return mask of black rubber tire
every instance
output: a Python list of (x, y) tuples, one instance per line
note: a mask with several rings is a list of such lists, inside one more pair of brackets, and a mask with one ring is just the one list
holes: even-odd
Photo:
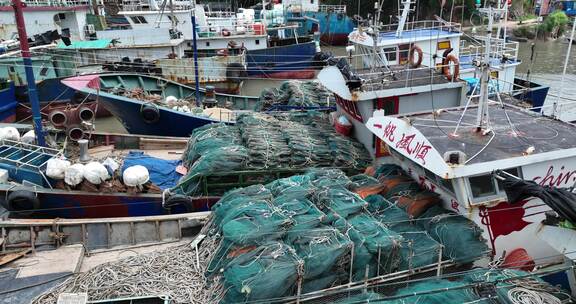
[(150, 124), (158, 122), (160, 118), (160, 112), (157, 106), (156, 105), (148, 104), (144, 104), (141, 109), (140, 114), (142, 118), (146, 123)]
[(17, 190), (8, 194), (6, 205), (7, 210), (21, 216), (28, 215), (32, 213), (36, 210), (40, 208), (40, 202), (35, 193), (27, 190)]
[(164, 202), (164, 207), (170, 209), (172, 211), (173, 207), (182, 206), (185, 208), (187, 213), (195, 212), (195, 209), (191, 199), (187, 196), (181, 195), (175, 194), (177, 195), (172, 195), (166, 199), (165, 204)]

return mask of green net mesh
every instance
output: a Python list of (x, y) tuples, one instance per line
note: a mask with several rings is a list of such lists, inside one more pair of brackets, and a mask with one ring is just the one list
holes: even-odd
[[(365, 200), (349, 190), (363, 181), (375, 182), (363, 175), (350, 179), (340, 169), (312, 169), (305, 174), (279, 179), (265, 185), (254, 185), (227, 192), (218, 203), (214, 205), (209, 234), (220, 240), (218, 248), (211, 258), (207, 272), (208, 277), (216, 276), (225, 287), (223, 302), (241, 301), (257, 299), (252, 293), (259, 288), (267, 289), (263, 295), (258, 294), (258, 300), (293, 295), (297, 292), (296, 284), (302, 292), (309, 292), (352, 281), (359, 281), (381, 275), (432, 265), (438, 262), (441, 246), (448, 248), (461, 247), (444, 252), (444, 257), (458, 261), (467, 261), (471, 256), (479, 257), (479, 253), (467, 253), (468, 249), (485, 248), (480, 238), (470, 239), (459, 237), (465, 242), (457, 245), (445, 235), (444, 229), (459, 229), (463, 227), (474, 227), (473, 223), (462, 217), (457, 221), (437, 217), (438, 213), (429, 212), (436, 221), (425, 221), (426, 214), (417, 219), (410, 219), (406, 211), (380, 195), (370, 195)], [(285, 285), (278, 289), (276, 284), (278, 280), (286, 280)], [(465, 259), (457, 259), (454, 255), (465, 255)], [(247, 262), (247, 257), (253, 258), (252, 264)], [(270, 282), (263, 278), (277, 278)], [(275, 250), (269, 249), (273, 243)]]
[[(262, 171), (271, 172), (295, 170), (301, 172), (306, 169), (316, 167), (336, 167), (358, 171), (367, 166), (371, 161), (369, 154), (361, 144), (347, 137), (339, 135), (318, 113), (294, 113), (269, 115), (261, 113), (247, 113), (239, 116), (236, 125), (215, 124), (196, 129), (191, 136), (183, 156), (183, 163), (188, 166), (188, 173), (171, 192), (193, 196), (202, 194), (207, 195), (220, 194), (208, 192), (200, 183), (210, 183), (202, 177), (213, 176), (235, 176)], [(264, 181), (244, 179), (243, 184), (263, 182)], [(228, 191), (233, 185), (224, 186)]]
[(282, 83), (278, 89), (274, 88), (266, 88), (261, 93), (259, 102), (256, 104), (255, 111), (263, 111), (268, 110), (275, 106), (309, 107), (321, 107), (334, 106), (335, 102), (334, 95), (317, 81), (310, 81), (290, 80)]
[(280, 242), (269, 242), (261, 245), (234, 258), (224, 267), (223, 274), (224, 281), (223, 284), (227, 291), (224, 301), (230, 303), (250, 301), (273, 298), (290, 294), (295, 287), (302, 263), (292, 248)]
[[(465, 263), (470, 262), (487, 255), (491, 252), (486, 243), (482, 241), (482, 230), (472, 222), (461, 216), (447, 210), (439, 206), (432, 206), (422, 214), (420, 218), (416, 220), (416, 224), (426, 230), (432, 238), (444, 245), (443, 253), (444, 257), (453, 260), (458, 263)], [(453, 232), (458, 230), (458, 234)]]

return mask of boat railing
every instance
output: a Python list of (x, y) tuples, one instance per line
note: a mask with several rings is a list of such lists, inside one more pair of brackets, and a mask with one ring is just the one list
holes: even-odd
[(347, 6), (345, 5), (319, 5), (319, 11), (328, 13), (329, 12), (337, 13), (346, 14)]
[[(404, 31), (417, 30), (433, 30), (431, 29), (453, 32), (461, 32), (461, 23), (443, 21), (433, 20), (420, 20), (422, 21), (407, 22), (404, 26)], [(397, 31), (399, 24), (395, 24), (391, 24), (385, 25), (379, 27), (379, 31), (384, 32)]]
[[(515, 61), (518, 59), (519, 43), (514, 41), (509, 42), (499, 38), (491, 38), (490, 43), (490, 51), (491, 57), (500, 59), (504, 58)], [(460, 53), (460, 57), (469, 57), (470, 60), (484, 56), (485, 50), (484, 37), (478, 36), (480, 37), (474, 37), (475, 42), (461, 41)]]
[(362, 81), (362, 91), (366, 92), (375, 91), (386, 89), (397, 89), (441, 83), (458, 82), (459, 80), (453, 78), (448, 81), (443, 73), (438, 73), (437, 70), (441, 70), (446, 66), (450, 69), (455, 68), (450, 63), (446, 65), (438, 65), (434, 68), (427, 67), (409, 68), (409, 67), (398, 69), (400, 66), (390, 69), (384, 67), (375, 69), (371, 69), (355, 70), (356, 74)]
[(234, 20), (225, 24), (216, 24), (201, 26), (197, 26), (198, 32), (198, 37), (224, 37), (244, 35), (265, 35), (263, 24), (261, 30), (257, 30), (255, 27), (256, 20), (248, 22), (239, 22)]
[[(69, 7), (86, 6), (90, 5), (90, 0), (29, 0), (31, 1), (26, 1), (26, 5), (28, 6), (41, 7), (39, 6), (48, 7)], [(9, 6), (13, 4), (10, 0), (0, 0), (0, 6)]]

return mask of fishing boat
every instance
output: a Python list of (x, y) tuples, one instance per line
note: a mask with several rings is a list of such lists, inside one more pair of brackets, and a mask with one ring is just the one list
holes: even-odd
[[(319, 42), (315, 41), (315, 37), (310, 34), (299, 36), (297, 32), (302, 25), (282, 19), (266, 19), (265, 15), (260, 19), (256, 19), (254, 9), (241, 9), (237, 13), (229, 12), (206, 12), (204, 5), (181, 1), (173, 1), (173, 9), (170, 13), (162, 11), (162, 6), (156, 0), (151, 0), (144, 3), (133, 3), (129, 1), (124, 1), (124, 10), (117, 13), (126, 17), (131, 26), (135, 29), (147, 29), (157, 27), (161, 28), (173, 24), (174, 28), (190, 46), (196, 38), (198, 52), (209, 54), (232, 48), (242, 49), (246, 50), (247, 76), (261, 78), (302, 79), (314, 78), (315, 61), (314, 57), (320, 51)], [(196, 36), (195, 38), (189, 21), (193, 14), (196, 21)], [(167, 21), (159, 22), (163, 18), (170, 18), (178, 22)]]
[[(128, 74), (113, 73), (74, 77), (63, 80), (64, 84), (86, 95), (92, 96), (122, 122), (127, 131), (132, 134), (184, 137), (189, 136), (194, 129), (207, 124), (221, 122), (234, 125), (237, 114), (247, 111), (253, 111), (262, 106), (260, 97), (231, 95), (214, 93), (214, 88), (200, 89), (198, 96), (193, 88), (162, 78), (137, 74)], [(275, 105), (273, 109), (277, 111), (292, 110), (317, 110), (324, 111), (333, 109), (333, 106), (311, 106), (306, 102), (304, 106), (292, 105)]]
[[(64, 84), (84, 94), (96, 97), (101, 104), (120, 120), (128, 132), (132, 134), (183, 137), (189, 136), (192, 130), (203, 125), (216, 122), (234, 123), (236, 115), (233, 111), (221, 108), (203, 109), (203, 105), (224, 107), (230, 105), (239, 110), (248, 110), (254, 108), (259, 98), (255, 97), (217, 94), (211, 89), (199, 92), (200, 99), (196, 104), (196, 91), (192, 88), (163, 78), (134, 74), (124, 74), (113, 73), (107, 74), (74, 77), (63, 80)], [(176, 102), (172, 106), (165, 101), (170, 97)]]
[[(468, 94), (476, 93), (479, 76), (475, 68), (475, 61), (486, 47), (486, 36), (480, 33), (471, 35), (466, 34), (462, 31), (459, 23), (449, 22), (438, 17), (434, 20), (407, 21), (411, 9), (412, 1), (403, 1), (400, 13), (401, 19), (398, 24), (392, 24), (379, 27), (375, 43), (375, 29), (359, 26), (350, 34), (349, 39), (353, 46), (353, 53), (357, 55), (365, 66), (375, 60), (389, 64), (408, 64), (414, 66), (425, 66), (439, 69), (448, 77), (454, 77), (466, 81), (469, 87)], [(495, 23), (496, 30), (490, 40), (490, 63), (494, 68), (490, 84), (491, 92), (510, 93), (522, 98), (533, 107), (543, 104), (547, 95), (548, 87), (532, 82), (524, 80), (516, 76), (516, 67), (522, 63), (518, 56), (519, 42), (506, 40), (504, 24)]]
[[(536, 237), (540, 224), (550, 207), (537, 197), (524, 197), (519, 200), (509, 200), (502, 184), (492, 173), (499, 170), (546, 187), (559, 188), (573, 186), (576, 179), (573, 174), (576, 159), (574, 147), (576, 126), (514, 105), (505, 95), (490, 91), (491, 66), (488, 46), (477, 59), (477, 74), (481, 77), (479, 95), (469, 95), (464, 105), (456, 107), (445, 107), (433, 102), (430, 110), (405, 114), (391, 115), (387, 110), (371, 109), (363, 119), (364, 127), (382, 143), (385, 156), (377, 157), (376, 162), (392, 163), (400, 166), (423, 186), (440, 195), (443, 199), (444, 207), (471, 219), (480, 227), (494, 258), (500, 257), (509, 263), (540, 267), (561, 263), (563, 259), (553, 248)], [(495, 19), (505, 11), (500, 8), (482, 8), (481, 12)], [(431, 98), (438, 101), (443, 99), (434, 92)], [(339, 113), (346, 113), (342, 108)]]
[(311, 1), (289, 0), (282, 2), (287, 13), (287, 18), (306, 18), (301, 34), (309, 33), (319, 31), (320, 33), (320, 40), (323, 44), (341, 46), (348, 44), (348, 36), (354, 29), (356, 21), (347, 15), (347, 5), (338, 5), (322, 4), (322, 1)]
[[(0, 185), (1, 200), (0, 205), (10, 218), (89, 218), (145, 216), (183, 213), (209, 210), (211, 204), (218, 199), (206, 196), (201, 198), (189, 199), (180, 198), (178, 203), (172, 205), (169, 198), (162, 194), (162, 189), (174, 187), (181, 175), (175, 171), (179, 163), (180, 154), (186, 143), (186, 138), (181, 138), (138, 136), (124, 134), (96, 133), (91, 134), (83, 157), (78, 154), (78, 146), (72, 145), (64, 149), (57, 149), (37, 146), (33, 144), (3, 139), (0, 149), (0, 167), (8, 172), (8, 182)], [(47, 163), (50, 159), (63, 157), (66, 153), (71, 160), (78, 163), (80, 158), (87, 162), (86, 156), (96, 161), (111, 157), (123, 163), (121, 169), (139, 164), (149, 168), (152, 183), (159, 187), (156, 191), (130, 191), (121, 183), (111, 184), (105, 189), (103, 185), (78, 186), (73, 189), (66, 189), (62, 183), (46, 175)], [(67, 136), (61, 132), (52, 132), (53, 142), (62, 142)]]

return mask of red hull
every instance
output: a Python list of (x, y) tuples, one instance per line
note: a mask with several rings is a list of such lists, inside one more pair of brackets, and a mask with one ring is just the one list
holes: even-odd
[(251, 76), (250, 77), (258, 78), (283, 79), (311, 79), (315, 78), (316, 74), (316, 70), (306, 69), (308, 70), (294, 71), (274, 72), (257, 75)]
[(322, 34), (320, 38), (321, 42), (328, 45), (337, 46), (344, 46), (348, 44), (348, 34)]

